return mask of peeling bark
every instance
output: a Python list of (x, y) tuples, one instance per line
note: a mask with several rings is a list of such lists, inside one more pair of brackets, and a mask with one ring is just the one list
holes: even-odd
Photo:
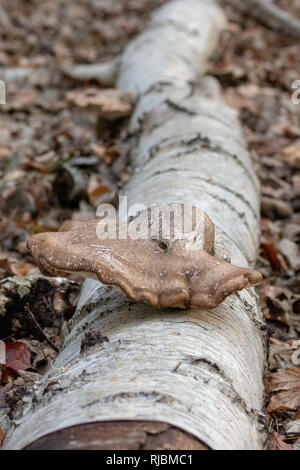
[[(263, 390), (262, 377), (265, 360), (265, 328), (254, 290), (247, 289), (229, 297), (214, 310), (170, 308), (156, 311), (146, 304), (134, 304), (110, 287), (105, 287), (90, 279), (84, 284), (76, 314), (71, 321), (69, 335), (53, 367), (34, 391), (31, 402), (27, 403), (21, 416), (14, 418), (17, 427), (11, 429), (4, 443), (6, 449), (23, 448), (48, 434), (85, 423), (126, 420), (166, 422), (190, 434), (212, 449), (261, 449), (263, 437)], [(123, 193), (127, 195), (130, 203), (137, 202), (150, 206), (154, 203), (187, 203), (203, 209), (215, 223), (216, 242), (230, 252), (232, 263), (246, 267), (254, 265), (258, 245), (259, 185), (235, 112), (224, 103), (217, 83), (213, 78), (197, 79), (205, 72), (207, 60), (217, 45), (218, 38), (225, 25), (223, 13), (214, 2), (206, 0), (179, 0), (168, 3), (154, 14), (148, 29), (129, 44), (121, 60), (118, 87), (121, 91), (131, 92), (138, 101), (131, 123), (133, 146), (131, 161), (134, 172)], [(89, 331), (95, 340), (90, 343), (85, 338)]]

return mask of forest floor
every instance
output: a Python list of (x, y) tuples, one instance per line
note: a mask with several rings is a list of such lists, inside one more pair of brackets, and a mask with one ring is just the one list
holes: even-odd
[[(28, 235), (45, 231), (57, 231), (64, 220), (86, 220), (94, 217), (96, 208), (100, 203), (114, 201), (118, 189), (129, 176), (128, 149), (124, 143), (127, 130), (127, 118), (119, 119), (112, 124), (98, 120), (96, 111), (80, 108), (69, 97), (68, 92), (75, 90), (84, 94), (88, 88), (100, 88), (98, 81), (73, 79), (68, 71), (76, 64), (91, 64), (107, 61), (119, 55), (129, 40), (145, 27), (151, 10), (165, 1), (158, 0), (86, 0), (41, 2), (37, 0), (2, 0), (0, 8), (0, 77), (7, 70), (7, 104), (0, 106), (0, 339), (5, 343), (7, 362), (5, 366), (0, 364), (0, 446), (9, 416), (18, 412), (35, 382), (50, 366), (63, 340), (67, 322), (74, 313), (81, 277), (73, 275), (70, 280), (46, 278), (40, 274), (26, 248)], [(264, 281), (258, 290), (269, 333), (269, 361), (265, 379), (267, 447), (274, 449), (300, 449), (300, 120), (300, 106), (292, 103), (292, 83), (300, 78), (300, 49), (297, 41), (267, 28), (227, 7), (229, 30), (223, 35), (221, 49), (213, 56), (209, 72), (221, 81), (226, 101), (238, 110), (261, 182), (262, 194), (261, 243), (257, 267), (264, 275)], [(300, 19), (300, 6), (298, 0), (281, 0), (275, 2)], [(29, 75), (24, 75), (27, 69), (33, 69)]]

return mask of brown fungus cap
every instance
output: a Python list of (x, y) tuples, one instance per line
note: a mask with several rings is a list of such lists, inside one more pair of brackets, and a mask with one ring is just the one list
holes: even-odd
[[(160, 308), (180, 305), (213, 308), (220, 304), (226, 297), (244, 288), (258, 284), (262, 281), (262, 276), (259, 272), (246, 268), (234, 266), (220, 257), (220, 250), (214, 250), (214, 225), (207, 215), (203, 213), (202, 223), (180, 238), (176, 237), (175, 228), (177, 224), (175, 220), (169, 238), (164, 238), (161, 228), (161, 218), (157, 224), (150, 222), (149, 211), (144, 211), (137, 218), (130, 222), (117, 221), (117, 230), (110, 222), (106, 226), (106, 238), (103, 237), (103, 225), (99, 226), (99, 219), (83, 222), (66, 222), (59, 233), (43, 233), (29, 237), (28, 246), (42, 272), (50, 276), (62, 276), (68, 273), (79, 272), (88, 277), (98, 278), (102, 283), (119, 287), (132, 301), (149, 303), (152, 307)], [(129, 236), (123, 239), (125, 229), (132, 235), (138, 232), (140, 238), (134, 240)], [(149, 237), (150, 225), (156, 235)], [(198, 243), (191, 247), (191, 243)]]

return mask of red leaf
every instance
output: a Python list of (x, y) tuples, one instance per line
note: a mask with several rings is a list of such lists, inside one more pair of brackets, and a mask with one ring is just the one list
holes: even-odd
[[(9, 377), (13, 376), (14, 375), (9, 369), (4, 366), (2, 366), (1, 376), (0, 378), (0, 382), (6, 384), (9, 382)], [(0, 409), (1, 407), (1, 396), (0, 398)]]
[(25, 343), (18, 341), (6, 343), (6, 368), (17, 371), (18, 370), (25, 370), (31, 367), (31, 354), (29, 349)]
[(281, 263), (279, 258), (278, 257), (278, 252), (274, 245), (270, 243), (262, 243), (262, 249), (263, 247), (265, 257), (270, 261), (271, 265), (274, 270), (280, 270), (281, 266)]

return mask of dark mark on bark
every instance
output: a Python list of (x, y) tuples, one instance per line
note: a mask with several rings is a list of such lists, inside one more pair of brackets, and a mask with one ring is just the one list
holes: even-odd
[(254, 176), (239, 158), (236, 154), (231, 153), (218, 144), (213, 144), (207, 136), (204, 136), (200, 133), (191, 138), (186, 140), (182, 139), (180, 141), (176, 141), (176, 137), (170, 138), (162, 139), (159, 145), (155, 145), (148, 150), (148, 156), (143, 164), (144, 167), (147, 163), (147, 162), (156, 157), (158, 152), (164, 151), (164, 147), (167, 147), (171, 145), (178, 146), (189, 146), (187, 147), (197, 146), (191, 150), (190, 148), (181, 152), (170, 158), (179, 158), (192, 152), (196, 150), (206, 150), (206, 149), (219, 154), (223, 154), (228, 157), (234, 159), (237, 164), (242, 168), (256, 189), (258, 188), (258, 184)]
[(261, 412), (257, 410), (253, 409), (249, 409), (245, 401), (234, 387), (232, 379), (223, 371), (217, 363), (213, 362), (206, 358), (202, 357), (203, 358), (190, 358), (184, 359), (178, 363), (173, 372), (180, 373), (180, 366), (184, 363), (191, 364), (196, 366), (201, 364), (205, 366), (212, 372), (217, 374), (222, 380), (226, 387), (222, 389), (222, 392), (230, 399), (232, 403), (240, 405), (240, 407), (250, 418), (255, 420), (260, 426), (265, 427), (266, 423), (265, 419), (265, 415)]
[(199, 114), (198, 113), (187, 108), (186, 107), (174, 102), (169, 99), (168, 99), (164, 102), (168, 103), (166, 104), (171, 107), (177, 111), (179, 111), (187, 114), (191, 116), (195, 116)]
[(81, 346), (80, 350), (81, 354), (83, 353), (89, 348), (97, 344), (97, 345), (101, 345), (104, 343), (109, 341), (109, 339), (105, 336), (103, 336), (101, 332), (90, 331), (85, 333), (84, 337), (81, 342)]
[(206, 112), (202, 112), (201, 110), (193, 110), (179, 103), (177, 103), (169, 99), (166, 99), (165, 102), (167, 105), (177, 111), (188, 114), (188, 115), (193, 116), (203, 117), (206, 119), (210, 119), (219, 123), (224, 126), (228, 128), (232, 128), (232, 125), (226, 121), (222, 119), (221, 118), (220, 116), (212, 115)]
[[(249, 225), (248, 221), (246, 219), (245, 214), (244, 212), (240, 212), (225, 198), (220, 197), (215, 194), (211, 193), (207, 191), (203, 190), (203, 194), (204, 194), (225, 205), (234, 213), (237, 215), (243, 225), (248, 229), (249, 235), (254, 243), (255, 243), (255, 239), (250, 226)], [(151, 177), (159, 176), (167, 173), (174, 172), (179, 172), (181, 173), (185, 170), (173, 168), (168, 168), (167, 170), (163, 171), (158, 171), (154, 173)], [(202, 179), (201, 177), (189, 175), (189, 179), (203, 180)], [(228, 191), (230, 191), (229, 188)], [(148, 180), (149, 181), (150, 177)]]
[(118, 393), (114, 395), (109, 395), (90, 402), (82, 406), (82, 408), (87, 408), (99, 403), (111, 404), (117, 401), (135, 400), (139, 398), (144, 398), (148, 400), (152, 400), (157, 403), (165, 403), (170, 404), (174, 402), (181, 402), (179, 399), (167, 394), (160, 393), (155, 391), (149, 392), (143, 391), (138, 392), (124, 392)]
[[(246, 204), (256, 221), (260, 220), (259, 219), (258, 215), (254, 208), (253, 208), (248, 200), (241, 194), (226, 186), (219, 182), (214, 181), (211, 179), (206, 178), (196, 175), (198, 176), (189, 175), (189, 179), (196, 179), (204, 182), (213, 186), (218, 187), (223, 190), (233, 195), (239, 199), (245, 204)], [(190, 173), (191, 170), (179, 168), (168, 168), (167, 170), (159, 171), (157, 171), (147, 178), (148, 179), (155, 176), (168, 173), (169, 172), (178, 172), (182, 173), (186, 171)]]
[(166, 22), (157, 22), (150, 28), (153, 29), (156, 27), (165, 27), (166, 23), (173, 27), (179, 31), (184, 33), (185, 34), (195, 36), (201, 36), (201, 34), (199, 30), (193, 28), (189, 28), (183, 24), (176, 21), (172, 19), (170, 19)]
[(183, 324), (187, 323), (188, 324), (192, 324), (198, 327), (202, 330), (208, 331), (206, 330), (208, 329), (199, 324), (195, 322), (191, 321), (186, 321), (188, 320), (182, 321), (175, 321), (167, 320), (169, 321), (165, 321), (165, 323)]

